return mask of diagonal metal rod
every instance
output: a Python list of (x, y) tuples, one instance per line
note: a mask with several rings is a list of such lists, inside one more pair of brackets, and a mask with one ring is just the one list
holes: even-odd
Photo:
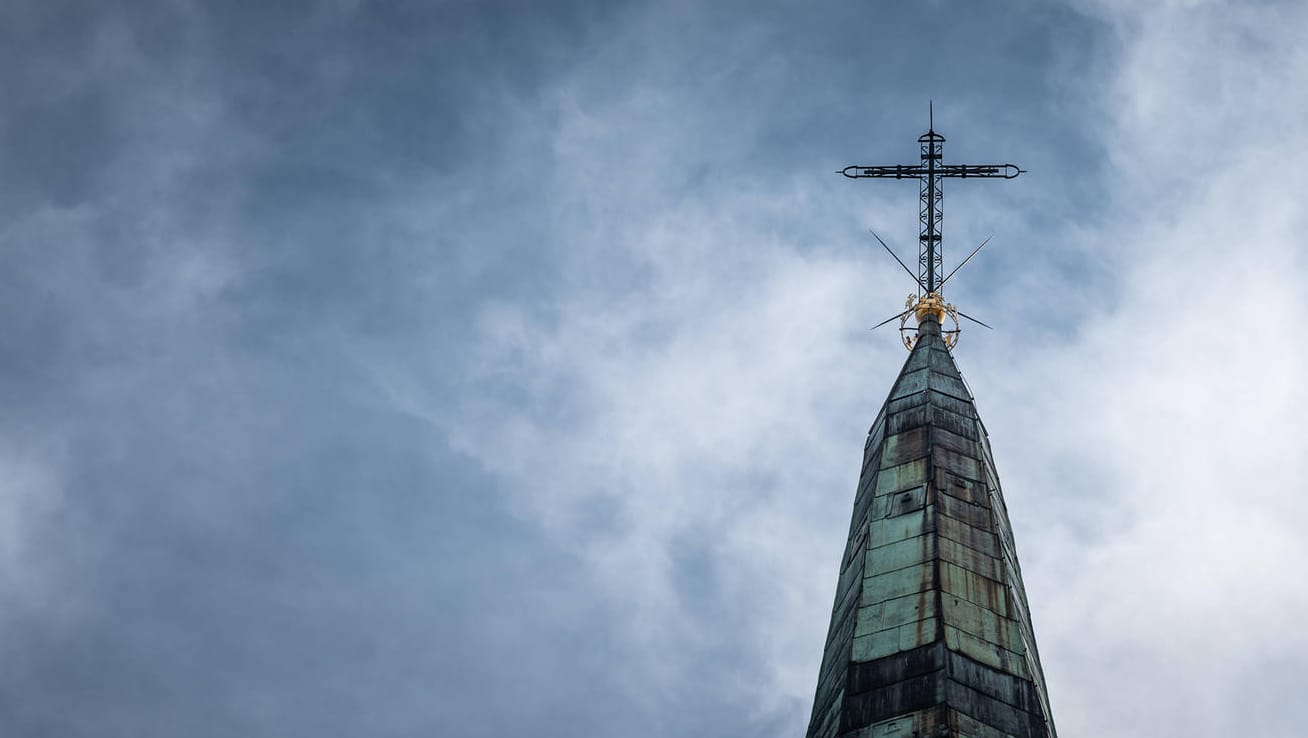
[(941, 287), (956, 273), (992, 239), (993, 235), (986, 239), (967, 257), (960, 263), (939, 283), (939, 287)]
[(993, 330), (992, 326), (965, 314), (960, 311), (956, 311), (959, 316), (978, 324), (989, 329)]
[(873, 330), (893, 321), (902, 318), (909, 313), (913, 309), (909, 309), (904, 311), (899, 314), (885, 320), (870, 329)]
[(919, 288), (925, 291), (925, 287), (918, 278), (883, 240), (873, 231), (869, 228), (869, 233), (871, 233), (886, 250), (915, 282)]

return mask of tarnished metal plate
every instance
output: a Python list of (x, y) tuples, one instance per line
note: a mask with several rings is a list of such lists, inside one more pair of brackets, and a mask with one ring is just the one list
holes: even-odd
[[(930, 543), (935, 545), (941, 559), (993, 579), (998, 579), (1002, 576), (1003, 568), (999, 560), (956, 541), (940, 536), (924, 536)], [(875, 555), (869, 555), (868, 566), (872, 565), (876, 560)]]
[(925, 405), (909, 408), (891, 415), (887, 423), (888, 433), (898, 433), (910, 429), (926, 427), (930, 423), (933, 409), (930, 405)]
[(982, 474), (982, 465), (978, 459), (941, 446), (935, 446), (931, 449), (933, 462), (937, 467), (969, 479), (980, 479)]
[(923, 458), (893, 467), (880, 470), (876, 485), (876, 494), (881, 495), (898, 491), (921, 485), (926, 481), (927, 465), (927, 459)]
[(938, 516), (936, 528), (941, 535), (992, 557), (998, 558), (1000, 554), (998, 542), (994, 534), (989, 532), (988, 527), (982, 528), (969, 525), (952, 517), (944, 516)]
[(931, 350), (927, 359), (927, 363), (930, 369), (937, 374), (957, 378), (962, 377), (952, 358), (947, 352), (943, 351)]
[(927, 392), (927, 398), (931, 405), (941, 410), (953, 413), (973, 424), (978, 423), (975, 408), (969, 399), (965, 397), (961, 398), (937, 391)]
[(1022, 678), (1030, 678), (1022, 654), (1009, 651), (995, 644), (961, 630), (946, 623), (944, 630), (946, 645), (951, 650), (957, 651), (980, 662)]
[(915, 459), (925, 458), (929, 455), (928, 446), (928, 427), (921, 427), (893, 434), (886, 437), (882, 450), (880, 467), (885, 468), (897, 466)]
[(978, 441), (973, 438), (955, 433), (945, 427), (933, 427), (931, 434), (931, 443), (977, 459), (982, 459), (982, 448)]
[(931, 532), (935, 527), (935, 516), (928, 513), (934, 510), (930, 505), (924, 509), (893, 517), (872, 520), (869, 525), (869, 539), (871, 548), (876, 548)]
[(860, 636), (854, 638), (851, 660), (855, 662), (869, 661), (909, 650), (936, 641), (938, 628), (936, 618), (928, 617), (896, 627)]
[(926, 486), (920, 486), (910, 489), (883, 495), (873, 498), (871, 518), (885, 518), (909, 513), (921, 509), (925, 506), (926, 493)]
[(984, 484), (977, 480), (968, 479), (942, 469), (936, 469), (934, 476), (935, 488), (972, 504), (988, 508), (991, 506), (991, 498)]
[(890, 395), (893, 400), (925, 391), (928, 387), (930, 372), (926, 369), (902, 375), (896, 383)]
[(951, 711), (951, 727), (953, 732), (949, 738), (1019, 738), (1019, 737), (980, 722), (970, 716), (958, 711)]
[(937, 535), (925, 535), (869, 550), (865, 565), (867, 574), (874, 575), (889, 572), (933, 559), (937, 553)]
[(865, 605), (877, 604), (882, 601), (913, 595), (917, 593), (934, 589), (936, 585), (934, 562), (926, 562), (882, 574), (865, 577), (863, 587), (867, 596), (862, 599)]
[(947, 624), (1013, 652), (1023, 653), (1025, 649), (1020, 629), (1017, 623), (984, 607), (955, 596), (946, 596), (941, 598), (944, 619)]
[(933, 593), (919, 592), (906, 596), (887, 600), (873, 604), (867, 604), (859, 608), (855, 629), (855, 638), (920, 620), (934, 615), (936, 598)]
[(992, 519), (990, 510), (986, 507), (974, 504), (948, 493), (952, 490), (943, 490), (934, 496), (934, 500), (942, 514), (961, 521), (975, 527), (988, 529), (992, 528)]
[(1006, 584), (945, 561), (941, 561), (939, 567), (939, 583), (942, 591), (946, 596), (958, 597), (986, 608), (1001, 616), (1012, 617)]
[(927, 385), (930, 389), (964, 401), (971, 401), (972, 397), (966, 386), (960, 378), (938, 373), (930, 373)]

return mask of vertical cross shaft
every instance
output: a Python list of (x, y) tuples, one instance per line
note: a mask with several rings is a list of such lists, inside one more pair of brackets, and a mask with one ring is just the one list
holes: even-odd
[(937, 168), (942, 158), (944, 137), (935, 133), (932, 126), (928, 132), (919, 138), (921, 149), (921, 159), (926, 167), (926, 173), (921, 177), (920, 210), (921, 231), (920, 235), (919, 280), (930, 294), (936, 291), (938, 274), (943, 270), (943, 258), (939, 226), (942, 215), (942, 183)]

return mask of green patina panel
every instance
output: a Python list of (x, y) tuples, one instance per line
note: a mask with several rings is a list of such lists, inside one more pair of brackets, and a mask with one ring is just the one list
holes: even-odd
[(968, 633), (947, 623), (944, 628), (945, 639), (947, 647), (979, 662), (1023, 678), (1029, 678), (1024, 658), (1022, 654), (1006, 650), (1000, 646)]
[(937, 551), (937, 537), (933, 535), (925, 535), (897, 542), (869, 551), (866, 563), (867, 573), (873, 575), (889, 572), (934, 559)]
[(920, 620), (934, 615), (936, 599), (932, 593), (920, 592), (910, 595), (891, 599), (863, 606), (859, 610), (855, 632), (855, 638)]
[(948, 624), (969, 634), (983, 639), (1010, 651), (1021, 653), (1025, 650), (1020, 628), (1015, 621), (999, 615), (991, 610), (956, 596), (941, 597), (944, 621)]
[(955, 541), (944, 537), (937, 537), (935, 542), (941, 559), (993, 579), (1001, 578), (1003, 569), (1000, 560)]
[(866, 595), (863, 601), (868, 605), (933, 589), (936, 587), (935, 571), (936, 567), (933, 561), (907, 567), (882, 574), (866, 576), (863, 585)]
[(939, 567), (940, 588), (946, 594), (961, 598), (987, 608), (1000, 616), (1011, 617), (1012, 612), (1008, 603), (1007, 588), (1003, 583), (943, 560)]
[(926, 506), (924, 509), (893, 517), (872, 520), (869, 525), (870, 529), (869, 539), (871, 548), (878, 548), (899, 541), (916, 537), (934, 530), (933, 506)]
[(926, 486), (919, 486), (909, 489), (883, 495), (874, 498), (871, 514), (871, 518), (884, 518), (907, 514), (916, 510), (920, 510), (925, 506)]
[(856, 637), (853, 642), (851, 660), (857, 662), (871, 661), (922, 646), (936, 640), (938, 628), (936, 618), (928, 617), (896, 627)]
[(876, 494), (881, 495), (906, 489), (923, 484), (926, 480), (927, 466), (927, 459), (923, 458), (893, 467), (882, 469), (878, 474), (876, 486)]

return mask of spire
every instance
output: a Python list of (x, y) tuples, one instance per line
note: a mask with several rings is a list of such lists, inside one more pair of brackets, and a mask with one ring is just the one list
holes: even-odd
[(915, 344), (869, 434), (807, 738), (1056, 738), (1011, 530), (986, 432), (946, 343), (936, 313), (921, 315)]

